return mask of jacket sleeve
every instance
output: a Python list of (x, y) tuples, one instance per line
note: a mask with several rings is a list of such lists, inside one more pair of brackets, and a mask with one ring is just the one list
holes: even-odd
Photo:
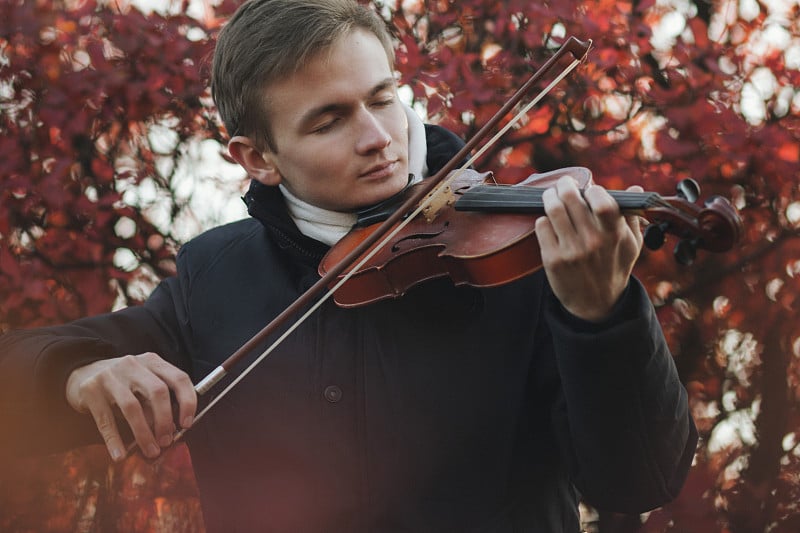
[(99, 434), (90, 415), (79, 414), (70, 407), (65, 398), (66, 381), (71, 371), (78, 367), (100, 359), (154, 351), (172, 363), (188, 371), (184, 339), (189, 334), (179, 278), (171, 278), (162, 282), (144, 304), (107, 314), (81, 319), (66, 325), (8, 332), (0, 337), (0, 428), (0, 453), (2, 457), (48, 453), (100, 441)]
[(567, 313), (552, 296), (547, 315), (563, 390), (563, 400), (554, 407), (553, 420), (576, 486), (589, 503), (605, 510), (628, 513), (642, 513), (676, 498), (691, 465), (697, 441), (697, 433), (688, 409), (687, 393), (680, 381), (653, 307), (640, 283), (634, 277), (609, 320), (602, 324), (587, 323)]

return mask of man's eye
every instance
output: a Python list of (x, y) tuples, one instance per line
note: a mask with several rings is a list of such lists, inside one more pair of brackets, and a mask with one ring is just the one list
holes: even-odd
[(338, 119), (334, 119), (319, 125), (312, 129), (312, 133), (324, 133), (331, 130), (338, 121)]

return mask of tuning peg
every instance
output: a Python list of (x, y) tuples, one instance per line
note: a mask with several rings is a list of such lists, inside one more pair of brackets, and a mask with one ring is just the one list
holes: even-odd
[(682, 198), (691, 203), (696, 202), (699, 197), (700, 191), (699, 184), (694, 180), (690, 178), (687, 178), (680, 181), (677, 186), (677, 196)]
[(679, 264), (686, 266), (691, 265), (696, 257), (697, 243), (696, 239), (684, 239), (677, 243), (673, 251), (674, 256)]
[(657, 224), (650, 224), (645, 227), (643, 237), (645, 246), (651, 250), (657, 250), (665, 243), (665, 236), (668, 224), (664, 222)]

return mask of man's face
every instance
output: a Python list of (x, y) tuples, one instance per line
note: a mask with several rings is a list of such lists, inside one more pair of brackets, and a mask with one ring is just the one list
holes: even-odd
[(372, 33), (356, 30), (340, 40), (328, 51), (322, 52), (292, 77), (270, 85), (266, 92), (267, 102), (276, 152), (266, 152), (263, 157), (273, 164), (280, 176), (280, 181), (296, 196), (316, 206), (337, 211), (349, 211), (380, 202), (402, 189), (407, 184), (408, 164), (408, 147), (407, 118), (397, 95), (393, 73), (381, 43)]

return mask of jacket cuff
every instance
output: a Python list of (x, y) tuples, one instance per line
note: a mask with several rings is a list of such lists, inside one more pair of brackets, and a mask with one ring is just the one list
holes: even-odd
[(53, 340), (43, 347), (36, 359), (33, 380), (34, 393), (32, 405), (34, 412), (33, 418), (34, 424), (30, 429), (33, 440), (28, 442), (39, 444), (42, 452), (50, 452), (50, 447), (56, 444), (56, 449), (61, 449), (88, 444), (94, 440), (87, 441), (87, 436), (100, 435), (96, 430), (92, 430), (94, 422), (90, 415), (79, 413), (70, 406), (66, 399), (66, 384), (71, 372), (77, 368), (108, 357), (114, 352), (110, 344), (91, 338), (73, 338)]
[(568, 328), (573, 330), (577, 333), (595, 334), (609, 329), (624, 322), (635, 318), (641, 307), (641, 298), (645, 291), (637, 279), (631, 276), (628, 283), (607, 317), (600, 321), (589, 321), (576, 316), (564, 307), (548, 287), (551, 301), (551, 307), (552, 315)]

